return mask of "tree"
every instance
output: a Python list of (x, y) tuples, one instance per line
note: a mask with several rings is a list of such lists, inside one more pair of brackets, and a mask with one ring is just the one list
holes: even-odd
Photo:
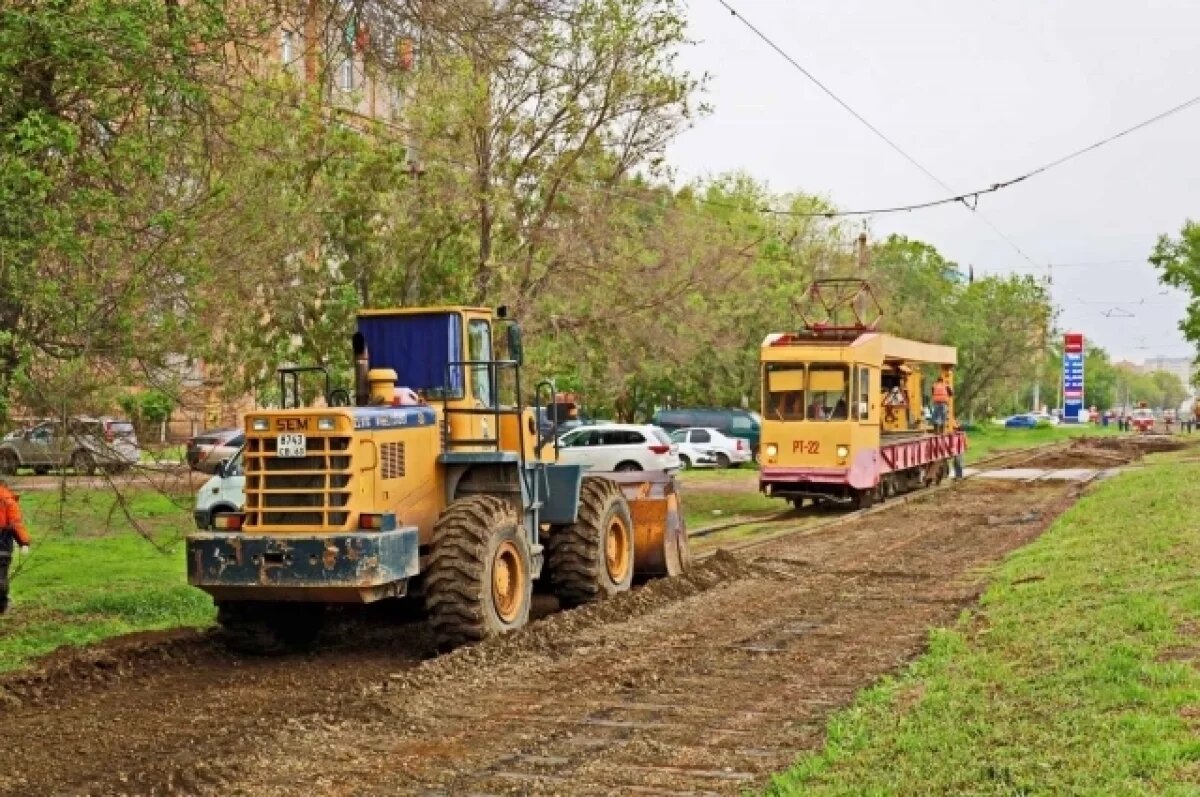
[(0, 330), (0, 417), (8, 410), (14, 386), (32, 369), (41, 373), (24, 383), (36, 386), (48, 372), (81, 368), (104, 371), (115, 381), (160, 364), (168, 353), (186, 348), (191, 337), (186, 309), (212, 277), (208, 262), (196, 257), (191, 244), (214, 195), (190, 175), (202, 173), (209, 133), (214, 125), (209, 78), (242, 32), (234, 27), (238, 15), (216, 2), (175, 3), (158, 0), (16, 0), (0, 16)]
[(956, 380), (956, 406), (968, 418), (989, 406), (1003, 406), (1008, 396), (1033, 382), (1043, 346), (1043, 333), (1052, 310), (1045, 287), (1032, 277), (1015, 275), (1007, 277), (987, 277), (977, 280), (961, 289), (949, 304), (946, 340), (957, 346), (959, 358)]
[(1177, 239), (1161, 234), (1148, 261), (1159, 271), (1159, 279), (1162, 284), (1187, 291), (1192, 296), (1184, 317), (1178, 325), (1187, 340), (1200, 347), (1200, 225), (1189, 219), (1184, 224)]

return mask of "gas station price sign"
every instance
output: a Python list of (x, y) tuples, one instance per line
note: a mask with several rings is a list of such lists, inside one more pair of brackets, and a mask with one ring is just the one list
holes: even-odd
[(1071, 422), (1078, 422), (1080, 413), (1083, 407), (1085, 382), (1084, 375), (1084, 339), (1082, 333), (1068, 332), (1064, 336), (1062, 387), (1063, 395), (1063, 410), (1064, 420)]

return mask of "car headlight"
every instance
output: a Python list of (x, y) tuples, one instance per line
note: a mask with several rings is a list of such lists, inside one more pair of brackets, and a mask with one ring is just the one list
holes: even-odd
[(767, 456), (772, 457), (776, 457), (778, 453), (778, 448), (776, 444), (767, 444), (766, 450)]
[(255, 418), (252, 422), (252, 431), (266, 431), (269, 427), (268, 420), (265, 418)]
[(318, 430), (325, 431), (331, 431), (335, 429), (336, 425), (336, 419), (332, 417), (322, 417), (318, 419)]
[(836, 455), (840, 458), (844, 458), (848, 457), (849, 453), (849, 447), (845, 445), (838, 445), (836, 448)]

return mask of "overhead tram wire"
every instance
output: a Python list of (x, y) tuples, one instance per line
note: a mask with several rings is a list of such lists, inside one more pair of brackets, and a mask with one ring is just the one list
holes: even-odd
[(823, 83), (793, 57), (725, 0), (716, 0), (733, 16), (804, 76), (889, 146), (937, 184), (954, 195), (941, 200), (902, 208), (887, 209), (880, 212), (892, 212), (953, 203), (959, 203), (976, 215), (1024, 259), (1035, 267), (1050, 269), (1051, 265), (1041, 266), (1030, 257), (977, 208), (978, 196), (995, 192), (1050, 170), (1094, 150), (1200, 103), (1200, 96), (1194, 97), (1132, 126), (1008, 180), (993, 184), (989, 188), (967, 193), (958, 193), (929, 170)]
[[(716, 0), (737, 19), (760, 39), (781, 56), (804, 76), (894, 150), (920, 171), (948, 192), (954, 194), (955, 190), (922, 164), (818, 79), (794, 58), (757, 27), (742, 15), (726, 0)], [(968, 195), (955, 195), (952, 200), (957, 202), (977, 216), (1014, 250), (1017, 254), (1037, 269), (1047, 268), (1035, 261), (983, 214), (978, 210), (977, 201), (978, 195), (974, 195), (976, 200), (974, 204), (966, 202)], [(1001, 190), (998, 184), (991, 191)]]

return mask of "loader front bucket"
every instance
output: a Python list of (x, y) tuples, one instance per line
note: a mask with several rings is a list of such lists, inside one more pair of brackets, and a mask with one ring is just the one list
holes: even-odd
[(619, 485), (629, 505), (635, 535), (635, 578), (640, 581), (656, 577), (671, 577), (680, 575), (689, 569), (691, 560), (690, 551), (678, 488), (674, 477), (664, 472), (636, 472), (604, 474), (608, 478)]

